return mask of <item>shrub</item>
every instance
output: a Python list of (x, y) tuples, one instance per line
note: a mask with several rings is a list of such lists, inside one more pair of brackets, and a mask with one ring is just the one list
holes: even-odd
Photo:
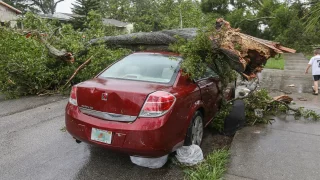
[(92, 61), (79, 72), (72, 82), (77, 83), (91, 78), (104, 69), (110, 64), (131, 52), (126, 49), (113, 49), (107, 48), (103, 45), (86, 47), (86, 43), (89, 39), (116, 33), (111, 31), (106, 27), (102, 25), (102, 21), (96, 20), (102, 17), (93, 12), (90, 12), (87, 24), (89, 28), (82, 32), (74, 30), (70, 24), (63, 24), (58, 26), (56, 22), (43, 20), (32, 14), (28, 13), (23, 21), (26, 31), (43, 33), (45, 39), (52, 45), (58, 49), (62, 49), (72, 53), (75, 57), (75, 63), (63, 61), (50, 56), (46, 47), (37, 37), (33, 36), (28, 38), (22, 33), (6, 28), (0, 28), (0, 92), (4, 93), (9, 98), (13, 98), (28, 95), (32, 95), (54, 91), (59, 91), (60, 89), (72, 75), (77, 68), (89, 58), (92, 57)]

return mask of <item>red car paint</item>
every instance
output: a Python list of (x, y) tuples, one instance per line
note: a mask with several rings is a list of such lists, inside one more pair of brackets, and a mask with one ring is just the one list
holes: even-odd
[[(208, 124), (213, 118), (219, 106), (221, 98), (219, 95), (219, 82), (218, 78), (205, 78), (196, 82), (192, 81), (179, 70), (172, 83), (158, 83), (97, 77), (79, 84), (73, 88), (74, 92), (70, 95), (77, 101), (76, 105), (69, 102), (66, 108), (65, 120), (67, 130), (75, 139), (114, 150), (132, 155), (150, 157), (158, 157), (169, 153), (182, 146), (190, 123), (195, 112), (200, 110), (204, 117), (204, 124)], [(172, 107), (163, 115), (159, 117), (141, 117), (139, 114), (149, 95), (158, 91), (171, 93), (175, 97), (175, 101)], [(111, 114), (124, 115), (128, 119), (136, 117), (132, 122), (122, 122), (114, 120), (102, 119), (96, 116), (83, 113), (81, 109), (85, 107), (100, 112), (107, 112)], [(110, 131), (112, 132), (112, 140), (111, 144), (102, 143), (91, 140), (91, 132), (92, 128)], [(171, 53), (163, 52), (144, 52), (143, 54), (176, 55)]]

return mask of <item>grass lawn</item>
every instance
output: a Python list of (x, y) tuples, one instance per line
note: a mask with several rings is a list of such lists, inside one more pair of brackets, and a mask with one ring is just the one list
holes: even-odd
[(269, 69), (278, 69), (283, 70), (284, 68), (285, 63), (283, 57), (281, 56), (278, 58), (272, 58), (268, 59), (266, 65), (265, 64), (264, 68)]
[(306, 58), (309, 60), (314, 56), (312, 55), (306, 55)]
[(225, 149), (220, 149), (222, 150), (217, 150), (208, 155), (204, 161), (202, 163), (195, 167), (191, 168), (187, 168), (185, 171), (186, 175), (186, 179), (193, 180), (220, 180), (223, 176), (226, 171), (226, 167), (229, 157), (229, 151)]

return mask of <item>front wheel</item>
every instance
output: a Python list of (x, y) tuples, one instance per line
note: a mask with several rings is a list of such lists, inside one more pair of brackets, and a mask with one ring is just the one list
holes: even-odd
[(185, 146), (189, 146), (193, 144), (200, 146), (202, 141), (204, 129), (203, 121), (203, 117), (200, 111), (196, 111), (196, 112), (193, 117), (188, 129), (184, 144)]

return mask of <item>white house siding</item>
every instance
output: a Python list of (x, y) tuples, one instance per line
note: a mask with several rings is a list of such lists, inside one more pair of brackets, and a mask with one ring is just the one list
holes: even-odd
[(15, 27), (17, 23), (15, 20), (18, 18), (17, 13), (6, 7), (0, 4), (0, 22), (9, 22), (10, 20), (10, 25), (11, 27)]
[(132, 33), (134, 29), (134, 25), (132, 24), (128, 24), (126, 27), (127, 32), (128, 34)]

